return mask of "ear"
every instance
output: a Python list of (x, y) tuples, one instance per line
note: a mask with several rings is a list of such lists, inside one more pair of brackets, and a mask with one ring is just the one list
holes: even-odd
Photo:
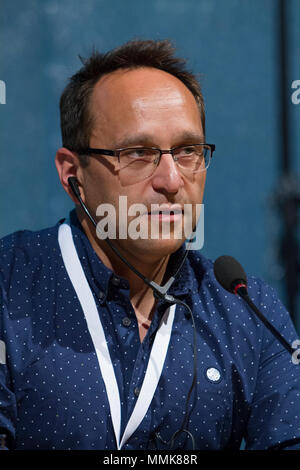
[[(78, 204), (78, 201), (70, 187), (68, 182), (68, 178), (72, 176), (76, 178), (80, 189), (82, 176), (80, 163), (78, 155), (64, 147), (57, 150), (55, 158), (55, 164), (58, 172), (59, 178), (64, 189), (69, 196), (75, 204)], [(79, 191), (81, 192), (81, 196), (84, 202), (84, 196), (83, 191)]]

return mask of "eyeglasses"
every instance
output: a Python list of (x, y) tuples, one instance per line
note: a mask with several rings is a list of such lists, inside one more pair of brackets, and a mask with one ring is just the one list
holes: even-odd
[(98, 155), (109, 156), (118, 158), (118, 162), (116, 169), (119, 173), (119, 177), (124, 183), (131, 184), (147, 178), (153, 175), (160, 162), (162, 155), (170, 153), (181, 172), (187, 175), (204, 171), (209, 167), (215, 148), (215, 144), (200, 143), (202, 144), (194, 144), (175, 147), (168, 150), (162, 150), (158, 148), (148, 147), (123, 148), (114, 150), (90, 148), (81, 149), (78, 153), (84, 155)]

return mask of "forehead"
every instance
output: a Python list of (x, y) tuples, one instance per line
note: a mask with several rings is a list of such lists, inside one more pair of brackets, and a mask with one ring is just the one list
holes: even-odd
[(170, 100), (188, 99), (195, 100), (190, 90), (176, 77), (162, 70), (148, 67), (142, 67), (133, 69), (121, 69), (103, 76), (96, 84), (93, 91), (93, 101), (100, 101), (111, 99), (117, 95), (121, 95), (123, 100), (132, 100), (138, 97), (146, 97), (150, 95), (152, 100), (159, 102), (161, 97), (167, 95)]
[(111, 130), (117, 131), (118, 126), (133, 126), (151, 122), (160, 126), (167, 118), (169, 123), (173, 116), (185, 115), (186, 119), (194, 120), (195, 124), (200, 125), (200, 114), (198, 106), (192, 93), (180, 80), (167, 72), (152, 68), (144, 68), (119, 70), (104, 76), (97, 82), (92, 93), (90, 104), (90, 111), (93, 117), (95, 133), (100, 128), (105, 132)]

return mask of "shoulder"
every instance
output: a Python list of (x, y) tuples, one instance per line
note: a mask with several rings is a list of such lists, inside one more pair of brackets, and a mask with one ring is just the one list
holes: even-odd
[(64, 218), (54, 226), (39, 231), (21, 230), (8, 235), (0, 239), (0, 273), (4, 283), (9, 283), (15, 273), (22, 272), (29, 269), (33, 272), (37, 270), (45, 261), (53, 260), (59, 249), (57, 239), (58, 227)]
[(13, 256), (21, 252), (25, 253), (25, 251), (29, 255), (35, 255), (39, 252), (43, 250), (47, 250), (49, 245), (53, 245), (54, 241), (56, 241), (58, 228), (59, 225), (63, 219), (54, 226), (37, 231), (23, 230), (17, 231), (6, 236), (0, 239), (0, 259), (4, 258), (8, 256)]
[[(234, 294), (230, 293), (221, 286), (214, 275), (214, 261), (205, 257), (198, 252), (190, 252), (189, 259), (195, 281), (196, 279), (194, 291), (197, 291), (197, 294), (206, 300), (209, 306), (213, 301), (214, 305), (218, 305), (221, 309), (228, 312), (233, 311), (242, 318), (244, 314), (249, 316), (249, 310), (240, 298)], [(246, 271), (247, 275), (247, 285), (250, 298), (261, 311), (265, 315), (272, 321), (273, 320), (278, 326), (290, 321), (289, 315), (280, 299), (276, 290), (263, 280), (258, 277), (251, 274)], [(232, 309), (233, 305), (236, 308)]]
[[(199, 289), (203, 288), (203, 286), (209, 286), (213, 290), (215, 290), (220, 293), (226, 295), (230, 293), (223, 288), (219, 283), (216, 278), (214, 272), (214, 260), (209, 259), (204, 256), (198, 252), (191, 252), (189, 255), (189, 260), (192, 270), (197, 282)], [(262, 296), (267, 297), (269, 295), (273, 297), (277, 295), (275, 289), (270, 286), (263, 280), (251, 274), (247, 273), (247, 284), (250, 296), (258, 297)], [(234, 297), (232, 298), (237, 297), (233, 294), (230, 294)]]

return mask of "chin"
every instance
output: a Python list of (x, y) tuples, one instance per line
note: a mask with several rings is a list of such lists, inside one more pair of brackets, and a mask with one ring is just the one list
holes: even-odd
[(185, 240), (171, 239), (156, 239), (158, 240), (150, 239), (144, 240), (140, 239), (133, 241), (134, 244), (133, 249), (135, 253), (140, 255), (147, 261), (153, 262), (156, 258), (160, 259), (166, 256), (170, 255), (178, 250), (183, 244)]

